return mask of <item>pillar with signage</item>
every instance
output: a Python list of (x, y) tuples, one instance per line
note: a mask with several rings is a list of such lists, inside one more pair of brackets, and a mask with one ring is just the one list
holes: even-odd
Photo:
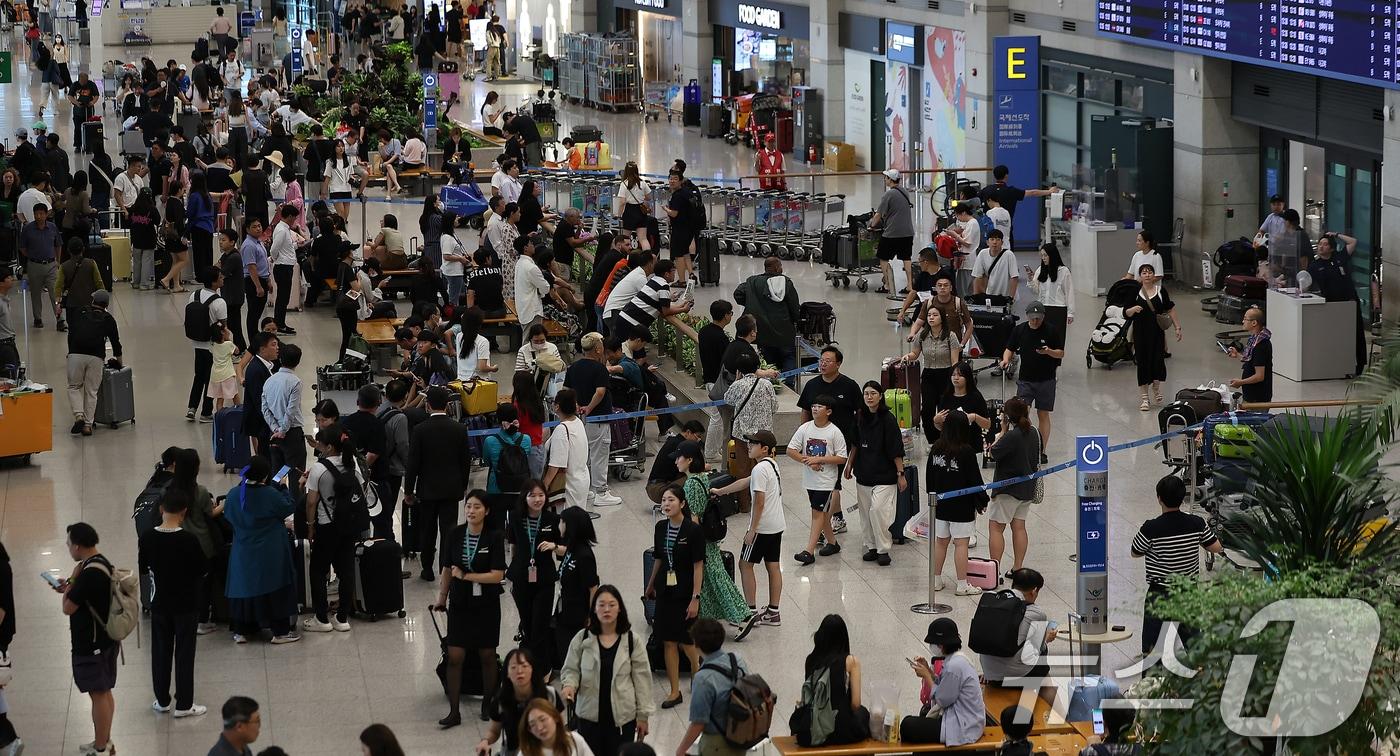
[(1080, 627), (1084, 636), (1104, 635), (1108, 630), (1107, 529), (1108, 464), (1108, 436), (1077, 436), (1076, 441), (1077, 479), (1077, 517), (1078, 571), (1076, 585), (1076, 612), (1081, 616)]
[[(1000, 36), (995, 39), (993, 59), (993, 117), (992, 153), (994, 164), (1007, 166), (1010, 173), (1008, 184), (1021, 187), (1035, 187), (1041, 184), (1041, 112), (1039, 46), (1039, 36)], [(1041, 204), (1039, 198), (1026, 198), (1020, 202), (1013, 217), (1012, 242), (1013, 249), (1033, 249), (1038, 245)]]

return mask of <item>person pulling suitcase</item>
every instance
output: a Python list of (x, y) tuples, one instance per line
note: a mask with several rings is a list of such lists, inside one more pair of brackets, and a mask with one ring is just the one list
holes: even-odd
[(110, 341), (113, 354), (112, 362), (121, 367), (122, 351), (117, 323), (107, 310), (110, 302), (110, 292), (99, 290), (92, 293), (92, 304), (71, 313), (69, 318), (67, 367), (68, 395), (75, 422), (69, 432), (73, 435), (91, 436), (98, 403), (98, 393), (103, 381), (107, 343)]

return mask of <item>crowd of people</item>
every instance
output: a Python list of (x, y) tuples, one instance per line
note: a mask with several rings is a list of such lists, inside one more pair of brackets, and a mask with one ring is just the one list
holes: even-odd
[[(893, 170), (871, 225), (881, 227), (886, 292), (905, 280), (898, 320), (913, 322), (904, 361), (917, 367), (920, 410), (908, 423), (896, 418), (881, 381), (858, 382), (844, 372), (841, 348), (828, 344), (798, 391), (802, 425), (784, 442), (774, 436), (777, 380), (796, 388), (801, 294), (776, 257), (708, 308), (708, 323), (693, 329), (694, 223), (683, 161), (668, 172), (672, 201), (661, 206), (634, 162), (625, 164), (617, 190), (620, 229), (592, 236), (573, 207), (557, 213), (521, 169), (543, 165), (539, 125), (487, 96), (479, 113), (486, 131), (511, 137), (490, 181), (489, 213), (479, 233), (430, 194), (418, 219), (423, 254), (411, 260), (399, 216), (387, 213), (364, 245), (349, 238), (349, 202), (381, 178), (387, 195), (407, 192), (400, 178), (429, 162), (423, 135), (376, 128), (359, 102), (347, 104), (344, 134), (329, 134), (284, 93), (293, 81), (289, 64), (247, 82), (232, 22), (217, 8), (208, 52), (186, 66), (145, 60), (116, 95), (120, 117), (147, 145), (116, 171), (101, 139), (73, 145), (92, 154), (87, 169), (75, 171), (57, 133), (23, 128), (0, 181), (0, 219), (21, 254), (36, 329), (49, 319), (68, 336), (68, 392), (76, 436), (92, 435), (102, 371), (123, 361), (110, 290), (85, 246), (109, 205), (132, 239), (132, 290), (185, 293), (182, 324), (195, 358), (185, 418), (204, 423), (235, 407), (251, 459), (222, 497), (199, 485), (200, 451), (170, 447), (146, 487), (158, 491), (158, 518), (139, 537), (137, 576), (150, 584), (152, 710), (181, 719), (207, 714), (197, 697), (196, 638), (226, 631), (232, 643), (296, 644), (304, 634), (353, 631), (357, 545), (367, 537), (396, 541), (419, 579), (437, 588), (432, 610), (446, 617), (443, 729), (461, 725), (463, 696), (477, 696), (488, 729), (476, 752), (640, 756), (652, 713), (690, 702), (680, 756), (698, 741), (701, 754), (738, 754), (725, 703), (758, 669), (724, 645), (780, 623), (786, 560), (799, 571), (842, 552), (843, 535), (876, 570), (895, 562), (897, 501), (1027, 476), (1046, 463), (1066, 331), (1075, 318), (1071, 273), (1055, 243), (1039, 247), (1039, 265), (1018, 268), (1009, 240), (1016, 203), (1044, 191), (1014, 188), (1000, 167), (995, 185), (957, 205), (942, 236), (970, 266), (946, 265), (938, 238), (915, 255), (909, 196)], [(989, 551), (1023, 610), (1013, 650), (969, 660), (957, 622), (939, 618), (928, 627), (929, 656), (910, 661), (926, 711), (894, 723), (906, 741), (968, 745), (984, 736), (983, 686), (1064, 673), (1039, 662), (1057, 633), (1036, 601), (1044, 584), (1025, 522), (1042, 493), (1034, 481), (937, 500), (931, 519), (935, 589), (981, 597), (968, 578), (968, 556), (980, 514), (988, 518)], [(597, 549), (596, 510), (625, 503), (609, 482), (610, 453), (632, 430), (604, 418), (637, 402), (658, 414), (662, 445), (647, 481), (656, 517), (641, 609), (651, 629), (630, 620), (628, 602), (607, 577), (618, 566)], [(119, 643), (108, 627), (115, 569), (88, 523), (67, 527), (72, 576), (55, 584), (71, 626), (74, 682), (91, 700), (95, 737), (83, 753), (110, 754)], [(302, 408), (310, 374), (289, 315), (330, 293), (344, 361), (363, 321), (397, 316), (396, 287), (411, 309), (396, 335), (387, 383), (359, 388), (352, 408), (318, 401), (308, 428)], [(374, 70), (374, 39), (419, 39), (420, 55), (462, 58), (467, 21), (488, 19), (487, 80), (503, 75), (507, 33), (486, 4), (388, 12), (351, 0), (338, 26), (350, 47), (322, 58), (331, 89), (345, 72)], [(1163, 404), (1170, 342), (1184, 337), (1151, 234), (1143, 230), (1129, 271), (1140, 289), (1124, 314), (1131, 324), (1141, 410)], [(1156, 487), (1162, 515), (1142, 525), (1131, 553), (1147, 560), (1148, 600), (1165, 592), (1169, 575), (1196, 573), (1199, 549), (1221, 549), (1208, 523), (1182, 510), (1181, 479), (1166, 477)], [(828, 680), (835, 723), (824, 742), (852, 742), (871, 735), (859, 663), (842, 616), (828, 615), (816, 630), (803, 678)], [(706, 422), (674, 419), (648, 343), (659, 320), (694, 338), (707, 394)], [(1004, 297), (1019, 317), (993, 372), (1016, 378), (1016, 396), (994, 406), (979, 392), (969, 297)], [(66, 90), (78, 142), (97, 95), (85, 72), (72, 79), (61, 37), (41, 37), (30, 46), (46, 86)], [(1227, 352), (1243, 366), (1233, 385), (1251, 402), (1272, 397), (1272, 351), (1262, 309), (1250, 308), (1243, 322), (1250, 338)], [(257, 702), (237, 695), (223, 704), (216, 754), (251, 754), (261, 723)], [(480, 439), (459, 419), (462, 385), (510, 384)], [(0, 374), (20, 367), (9, 298), (18, 270), (0, 265)], [(510, 309), (518, 320), (520, 348), (497, 363), (494, 322)], [(15, 632), (7, 560), (0, 558), (0, 653)], [(1345, 269), (1344, 236), (1319, 242), (1319, 281)], [(366, 755), (403, 754), (389, 728), (374, 724), (360, 735)], [(1028, 711), (997, 712), (1011, 754), (1030, 734)], [(445, 167), (459, 179), (472, 157), (462, 133), (453, 131)], [(786, 501), (806, 499), (810, 516), (785, 546)], [(213, 113), (195, 135), (171, 122), (183, 104)], [(737, 560), (721, 548), (730, 499), (743, 546)], [(1132, 729), (1131, 711), (1114, 710), (1105, 740), (1116, 744)], [(17, 753), (18, 734), (0, 710), (0, 753)], [(1162, 624), (1146, 607), (1143, 650), (1156, 645)], [(924, 460), (907, 451), (910, 429), (931, 445)], [(578, 254), (592, 255), (592, 277), (575, 279)], [(305, 123), (312, 137), (299, 153), (288, 136)], [(781, 474), (782, 456), (802, 466), (801, 477)], [(669, 245), (656, 232), (658, 211), (669, 220)], [(1281, 207), (1269, 233), (1291, 231)], [(502, 608), (508, 591), (518, 625)]]

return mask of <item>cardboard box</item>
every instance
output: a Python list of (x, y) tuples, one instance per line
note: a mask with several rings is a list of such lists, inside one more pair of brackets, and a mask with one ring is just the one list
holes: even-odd
[(832, 172), (855, 171), (855, 156), (854, 145), (842, 142), (829, 141), (825, 143), (824, 158), (825, 171)]

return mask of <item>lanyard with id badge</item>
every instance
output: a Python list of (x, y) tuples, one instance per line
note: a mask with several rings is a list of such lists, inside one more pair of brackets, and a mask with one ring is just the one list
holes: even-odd
[(676, 587), (678, 584), (678, 577), (674, 567), (673, 550), (680, 531), (680, 527), (668, 523), (666, 537), (664, 546), (667, 560), (668, 569), (666, 575), (666, 587)]
[(529, 542), (529, 550), (530, 558), (527, 573), (527, 583), (536, 583), (538, 580), (538, 575), (535, 558), (536, 552), (536, 542), (541, 523), (541, 518), (537, 517), (532, 518), (526, 517), (526, 523), (527, 535)]
[[(480, 540), (482, 534), (473, 534), (468, 531), (464, 540), (464, 563), (469, 571), (475, 572), (476, 570), (474, 563)], [(472, 582), (472, 597), (479, 597), (483, 595), (483, 587), (481, 583), (477, 582)]]

